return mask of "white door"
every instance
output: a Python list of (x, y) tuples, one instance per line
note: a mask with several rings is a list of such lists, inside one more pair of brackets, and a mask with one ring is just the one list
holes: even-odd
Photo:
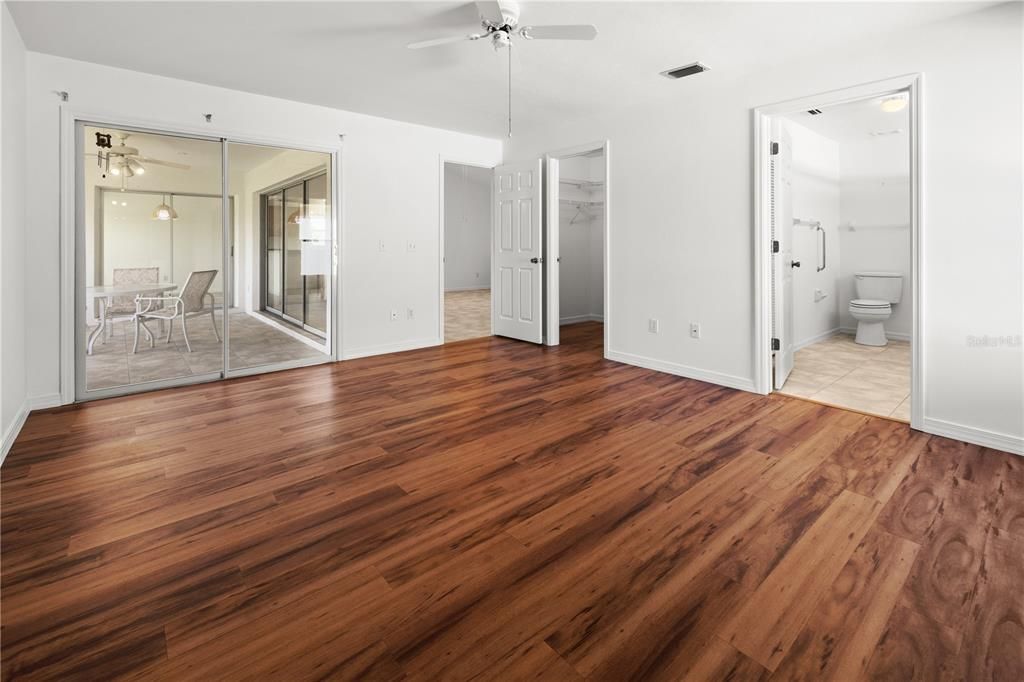
[(547, 333), (545, 339), (545, 344), (551, 346), (560, 345), (560, 226), (559, 206), (560, 174), (558, 158), (548, 158), (545, 177), (546, 195), (546, 212), (544, 218), (546, 242), (545, 277), (546, 312), (545, 316)]
[(773, 121), (773, 146), (771, 160), (771, 176), (773, 276), (773, 338), (778, 340), (778, 349), (774, 350), (774, 388), (779, 389), (784, 385), (794, 365), (793, 268), (800, 265), (793, 261), (793, 218), (791, 189), (792, 173), (792, 148), (788, 132), (780, 121)]
[(543, 253), (541, 215), (541, 159), (534, 161), (500, 166), (494, 169), (494, 213), (492, 223), (494, 256), (492, 260), (492, 317), (494, 334), (541, 344), (543, 337)]

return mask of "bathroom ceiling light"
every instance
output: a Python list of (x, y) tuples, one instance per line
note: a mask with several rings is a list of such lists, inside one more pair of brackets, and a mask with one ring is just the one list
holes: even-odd
[(152, 214), (152, 218), (156, 220), (166, 221), (178, 218), (178, 215), (172, 206), (168, 205), (165, 197), (162, 197), (162, 203), (155, 208)]
[(890, 113), (895, 113), (901, 111), (907, 107), (907, 97), (905, 93), (890, 96), (882, 99), (880, 107), (883, 112)]

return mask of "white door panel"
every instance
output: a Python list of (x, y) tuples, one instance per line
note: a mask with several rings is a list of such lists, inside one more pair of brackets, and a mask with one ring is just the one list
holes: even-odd
[(772, 156), (771, 164), (772, 220), (772, 239), (779, 242), (779, 250), (773, 254), (773, 337), (779, 339), (779, 349), (774, 352), (774, 389), (782, 388), (794, 366), (793, 266), (792, 157), (792, 149), (790, 137), (787, 130), (778, 120), (773, 125), (773, 139), (779, 143), (778, 153)]
[(543, 288), (542, 267), (543, 259), (541, 221), (541, 161), (537, 160), (524, 163), (503, 165), (495, 168), (495, 201), (493, 227), (495, 290), (492, 300), (493, 329), (495, 334), (536, 343), (542, 342), (542, 304)]

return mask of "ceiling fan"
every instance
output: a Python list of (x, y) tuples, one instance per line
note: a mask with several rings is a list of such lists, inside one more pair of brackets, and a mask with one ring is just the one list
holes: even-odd
[(130, 136), (126, 133), (118, 133), (118, 145), (111, 144), (111, 134), (96, 132), (96, 145), (98, 150), (96, 153), (98, 166), (102, 167), (104, 176), (108, 174), (121, 177), (123, 188), (125, 179), (139, 175), (143, 175), (146, 171), (145, 165), (156, 165), (174, 168), (182, 170), (190, 170), (190, 165), (141, 156), (138, 149), (127, 145), (127, 140)]
[(509, 48), (509, 137), (511, 137), (511, 51), (515, 37), (530, 40), (594, 40), (598, 33), (597, 28), (589, 24), (535, 26), (529, 25), (519, 26), (519, 4), (514, 0), (478, 0), (476, 4), (481, 20), (482, 32), (465, 35), (414, 42), (407, 45), (408, 49), (421, 49), (465, 41), (488, 40), (496, 51), (503, 48)]

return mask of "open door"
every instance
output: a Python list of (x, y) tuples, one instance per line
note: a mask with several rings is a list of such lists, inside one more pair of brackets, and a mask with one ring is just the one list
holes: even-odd
[(556, 346), (560, 344), (560, 233), (559, 203), (560, 199), (560, 174), (558, 158), (548, 157), (546, 163), (546, 197), (545, 232), (546, 238), (545, 281), (546, 309), (545, 314), (546, 330), (545, 345)]
[(800, 267), (800, 263), (793, 260), (793, 219), (791, 185), (792, 177), (792, 147), (788, 132), (778, 119), (772, 122), (772, 153), (770, 162), (772, 219), (771, 223), (773, 260), (772, 271), (774, 378), (774, 389), (782, 388), (794, 366), (793, 271), (793, 267)]
[(529, 162), (503, 165), (494, 169), (494, 210), (492, 222), (493, 239), (492, 280), (492, 317), (494, 334), (540, 344), (543, 339), (543, 269), (541, 159)]

